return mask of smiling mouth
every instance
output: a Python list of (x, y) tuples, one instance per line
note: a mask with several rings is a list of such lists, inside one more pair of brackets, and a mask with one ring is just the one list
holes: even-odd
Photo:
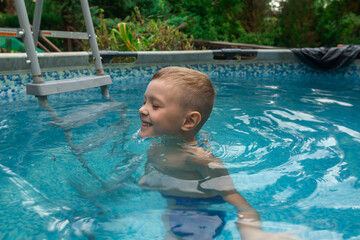
[(142, 121), (142, 126), (147, 127), (153, 126), (152, 125), (152, 124), (144, 121)]

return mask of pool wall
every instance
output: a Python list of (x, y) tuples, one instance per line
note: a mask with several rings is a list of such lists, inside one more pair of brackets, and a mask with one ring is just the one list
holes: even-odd
[[(326, 72), (314, 69), (299, 61), (289, 49), (261, 50), (244, 50), (243, 52), (254, 56), (253, 58), (246, 60), (241, 57), (234, 60), (228, 60), (232, 53), (225, 49), (217, 51), (217, 54), (224, 54), (224, 60), (213, 59), (215, 51), (211, 50), (203, 51), (183, 51), (161, 52), (142, 52), (118, 54), (120, 52), (108, 52), (102, 56), (104, 61), (104, 71), (112, 77), (113, 84), (117, 84), (129, 85), (148, 81), (153, 74), (162, 67), (172, 65), (183, 66), (206, 72), (210, 77), (219, 78), (236, 78), (244, 76), (262, 76), (266, 77), (310, 74), (311, 75), (329, 75), (329, 77), (338, 76), (353, 76), (358, 79), (360, 75), (360, 59), (356, 59), (353, 63), (346, 67), (333, 71)], [(8, 54), (4, 53), (0, 55), (0, 103), (11, 102), (24, 98), (34, 98), (34, 96), (26, 96), (25, 89), (26, 84), (32, 81), (30, 71), (30, 67), (26, 62), (26, 53), (14, 53)], [(39, 53), (38, 55), (43, 77), (46, 80), (56, 80), (76, 77), (87, 76), (95, 73), (94, 66), (90, 63), (91, 55), (87, 52), (69, 52), (67, 53)], [(112, 63), (112, 57), (124, 57), (127, 56), (136, 56), (136, 61), (129, 63)]]

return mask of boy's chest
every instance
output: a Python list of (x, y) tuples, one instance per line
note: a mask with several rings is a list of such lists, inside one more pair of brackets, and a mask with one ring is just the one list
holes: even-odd
[(147, 154), (148, 161), (152, 163), (152, 165), (154, 165), (163, 169), (165, 168), (168, 169), (179, 169), (179, 168), (183, 169), (187, 167), (186, 161), (189, 156), (189, 154), (183, 151), (180, 151), (174, 148), (170, 148), (156, 147), (158, 148), (153, 148), (148, 151)]

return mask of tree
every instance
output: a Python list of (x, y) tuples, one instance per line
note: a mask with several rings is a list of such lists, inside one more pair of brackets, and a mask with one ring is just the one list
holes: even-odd
[(241, 13), (242, 24), (247, 32), (259, 32), (263, 31), (264, 19), (268, 16), (270, 15), (270, 0), (244, 0), (244, 4), (242, 14)]
[[(1, 11), (8, 14), (15, 15), (16, 13), (15, 2), (12, 0), (7, 0), (3, 1), (4, 0), (0, 1), (0, 6), (3, 5), (3, 10)], [(2, 9), (1, 7), (0, 9)]]
[(318, 38), (315, 31), (314, 18), (315, 8), (315, 4), (316, 0), (289, 0), (285, 2), (282, 2), (281, 9), (281, 13), (279, 17), (279, 21), (280, 27), (282, 32), (279, 40), (280, 44), (289, 47), (313, 47), (317, 45)]
[(335, 46), (338, 44), (360, 44), (360, 2), (357, 0), (329, 1), (323, 0), (318, 3), (316, 10), (316, 31), (321, 44), (325, 46)]

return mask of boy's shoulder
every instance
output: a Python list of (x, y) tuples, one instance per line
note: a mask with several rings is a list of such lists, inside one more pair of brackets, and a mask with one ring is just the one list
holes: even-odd
[(217, 163), (221, 163), (221, 160), (218, 158), (214, 156), (212, 152), (199, 146), (193, 146), (195, 147), (190, 147), (185, 150), (189, 153), (188, 158), (187, 160), (191, 162), (189, 163), (192, 163), (200, 165), (207, 165)]
[(194, 145), (190, 146), (186, 146), (188, 147), (184, 148), (187, 152), (195, 157), (209, 157), (213, 156), (212, 152), (200, 146)]

